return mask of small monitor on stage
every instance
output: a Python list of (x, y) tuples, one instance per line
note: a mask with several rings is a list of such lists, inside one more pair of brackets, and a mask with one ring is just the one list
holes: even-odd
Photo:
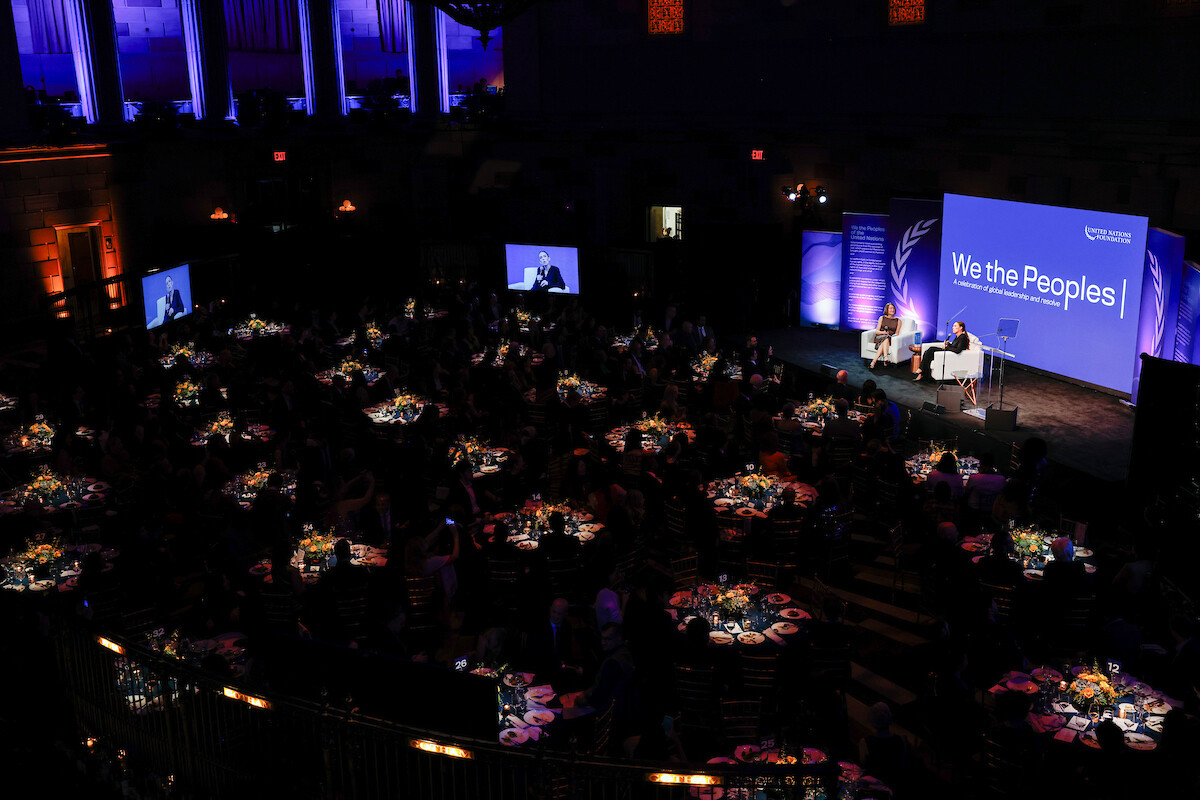
[(1020, 320), (1014, 319), (1000, 319), (998, 325), (997, 336), (1003, 339), (1008, 339), (1016, 337)]

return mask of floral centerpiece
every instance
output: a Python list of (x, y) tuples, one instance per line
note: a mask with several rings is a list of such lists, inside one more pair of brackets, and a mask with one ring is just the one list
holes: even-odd
[(182, 356), (190, 361), (195, 357), (196, 351), (193, 343), (189, 342), (187, 343), (178, 343), (171, 346), (170, 355), (172, 360), (180, 356)]
[(653, 417), (645, 417), (637, 421), (634, 425), (635, 428), (643, 433), (659, 439), (667, 435), (670, 425), (657, 414)]
[(1112, 705), (1119, 695), (1117, 689), (1110, 680), (1109, 676), (1102, 671), (1094, 664), (1090, 669), (1086, 669), (1078, 673), (1070, 685), (1069, 692), (1074, 701), (1084, 706), (1095, 704), (1104, 705)]
[(61, 492), (65, 491), (65, 486), (61, 479), (54, 475), (48, 466), (41, 466), (28, 488), (28, 494), (42, 502), (48, 502)]
[(754, 583), (741, 583), (732, 585), (726, 585), (722, 584), (708, 587), (708, 598), (712, 605), (721, 610), (722, 614), (728, 617), (739, 617), (745, 613), (751, 605), (753, 596), (760, 590)]
[(378, 348), (381, 344), (384, 338), (383, 333), (377, 325), (372, 324), (367, 326), (365, 333), (368, 340), (372, 347)]
[(718, 359), (717, 355), (706, 353), (702, 353), (696, 361), (697, 371), (706, 376), (710, 375), (711, 371)]
[(307, 563), (319, 562), (327, 559), (333, 554), (334, 544), (338, 537), (332, 532), (319, 532), (315, 530), (312, 524), (308, 522), (304, 529), (304, 535), (299, 539), (298, 544), (301, 556)]
[(258, 318), (257, 315), (252, 313), (249, 318), (246, 327), (252, 335), (259, 335), (266, 331), (267, 325), (265, 320)]
[(259, 464), (255, 470), (243, 477), (242, 481), (246, 488), (255, 491), (265, 488), (269, 479), (273, 472), (267, 468), (265, 464)]
[(208, 428), (208, 433), (221, 435), (228, 439), (232, 434), (234, 430), (234, 424), (228, 412), (221, 411), (216, 420), (211, 423)]
[(540, 318), (531, 312), (523, 309), (518, 309), (513, 313), (522, 327), (528, 327), (532, 322), (536, 321)]
[(1047, 552), (1043, 534), (1032, 528), (1013, 529), (1011, 535), (1018, 558), (1039, 558), (1044, 556)]
[(573, 513), (569, 505), (565, 503), (552, 503), (546, 502), (519, 508), (514, 514), (512, 525), (512, 531), (528, 530), (532, 533), (539, 533), (548, 529), (550, 517), (557, 512), (569, 519)]
[(832, 397), (813, 399), (801, 407), (810, 414), (820, 416), (826, 416), (834, 412), (835, 409)]
[(348, 377), (355, 371), (363, 371), (365, 368), (362, 363), (353, 358), (346, 358), (337, 366), (337, 371)]
[(34, 422), (30, 426), (28, 430), (28, 435), (43, 447), (50, 447), (56, 431), (45, 421), (43, 415), (37, 415)]
[(398, 412), (402, 414), (416, 414), (420, 412), (423, 402), (415, 394), (399, 393), (390, 401), (391, 407)]
[(46, 564), (63, 557), (64, 552), (59, 540), (55, 538), (47, 542), (29, 542), (25, 550), (18, 555), (18, 559), (26, 564), (30, 569)]
[(584, 382), (578, 375), (570, 373), (561, 373), (557, 382), (557, 390), (561, 393), (565, 393), (571, 390), (579, 391), (583, 390)]
[(449, 456), (453, 467), (457, 467), (463, 460), (467, 460), (471, 465), (473, 469), (477, 469), (489, 460), (490, 449), (475, 437), (462, 436), (452, 444), (449, 451)]
[(407, 318), (414, 318), (416, 313), (416, 302), (415, 298), (408, 298), (405, 305), (405, 309), (404, 313)]
[(175, 389), (176, 398), (178, 403), (183, 406), (190, 406), (199, 404), (199, 387), (194, 383), (189, 380), (184, 380), (177, 383)]
[(168, 633), (165, 628), (158, 628), (146, 634), (148, 649), (160, 652), (173, 657), (182, 659), (185, 655), (183, 642), (180, 631), (176, 629)]
[(736, 488), (745, 496), (754, 500), (762, 499), (772, 487), (772, 481), (770, 477), (764, 474), (756, 472), (736, 477)]

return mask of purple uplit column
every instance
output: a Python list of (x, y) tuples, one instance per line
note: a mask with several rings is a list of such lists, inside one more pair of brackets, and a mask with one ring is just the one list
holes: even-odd
[(299, 0), (299, 18), (307, 111), (309, 116), (335, 117), (346, 115), (346, 101), (344, 85), (340, 23), (336, 0)]
[(0, 10), (0, 108), (5, 109), (5, 113), (0, 114), (0, 139), (11, 141), (24, 142), (32, 132), (29, 120), (21, 69), (15, 25), (10, 3), (6, 10)]
[(234, 118), (228, 54), (228, 38), (223, 3), (206, 0), (181, 0), (182, 23), (194, 117), (198, 120), (205, 119), (216, 121)]
[(410, 81), (410, 108), (413, 113), (435, 114), (449, 112), (448, 72), (444, 13), (430, 3), (419, 3), (407, 2), (405, 12), (405, 21), (408, 44), (408, 54)]
[(117, 42), (111, 0), (65, 0), (64, 5), (77, 82), (77, 88), (86, 120), (92, 124), (115, 125), (125, 121), (124, 99), (118, 60)]

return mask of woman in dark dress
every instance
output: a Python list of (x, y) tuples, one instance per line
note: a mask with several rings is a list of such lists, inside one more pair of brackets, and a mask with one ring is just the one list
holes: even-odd
[(883, 315), (879, 318), (875, 332), (874, 341), (877, 349), (874, 359), (869, 363), (869, 368), (874, 369), (877, 361), (881, 358), (886, 362), (889, 360), (891, 340), (899, 331), (902, 323), (896, 315), (896, 308), (894, 304), (886, 303)]

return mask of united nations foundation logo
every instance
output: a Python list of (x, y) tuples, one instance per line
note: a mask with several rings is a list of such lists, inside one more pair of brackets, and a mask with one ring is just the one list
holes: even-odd
[(1131, 231), (1124, 231), (1084, 225), (1084, 233), (1087, 239), (1091, 241), (1099, 241), (1110, 242), (1120, 244), (1131, 244), (1133, 235)]

